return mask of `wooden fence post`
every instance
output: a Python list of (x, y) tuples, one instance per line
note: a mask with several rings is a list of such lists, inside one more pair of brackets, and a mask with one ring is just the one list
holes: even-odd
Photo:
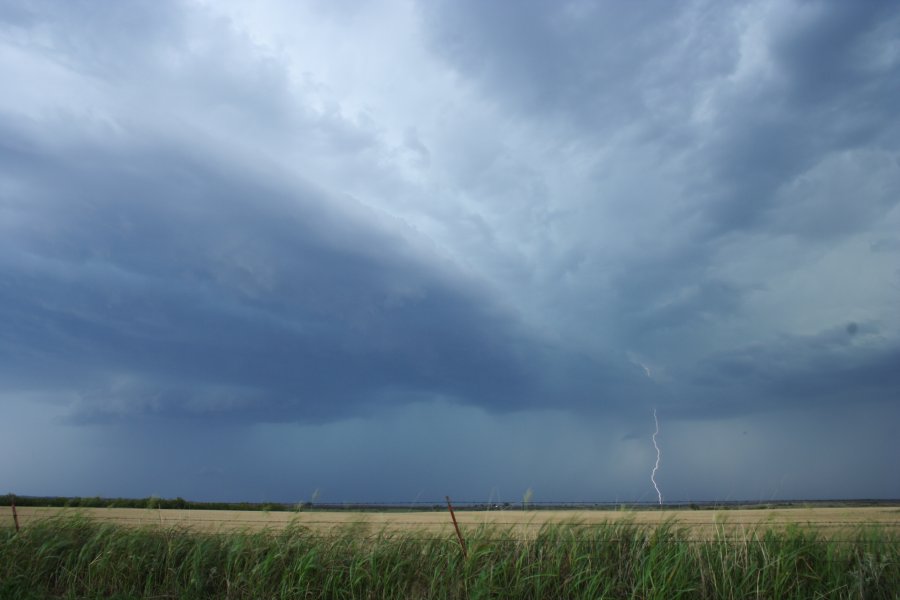
[(455, 530), (461, 549), (464, 559), (467, 559), (467, 552), (463, 537), (462, 537), (455, 515), (449, 496), (445, 496), (447, 504)]
[(15, 495), (10, 493), (11, 507), (12, 513), (14, 521), (16, 531), (19, 532), (20, 528), (16, 509), (15, 502)]

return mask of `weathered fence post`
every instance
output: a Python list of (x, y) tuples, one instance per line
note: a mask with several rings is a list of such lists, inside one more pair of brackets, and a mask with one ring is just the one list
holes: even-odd
[(447, 504), (455, 530), (461, 549), (464, 559), (467, 559), (467, 552), (464, 540), (461, 534), (449, 496), (445, 496)]
[(15, 503), (15, 495), (10, 493), (11, 508), (14, 522), (17, 533), (20, 529), (16, 508)]

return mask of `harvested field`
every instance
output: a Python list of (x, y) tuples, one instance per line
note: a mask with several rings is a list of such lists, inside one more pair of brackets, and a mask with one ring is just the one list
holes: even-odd
[[(629, 521), (637, 525), (653, 525), (671, 521), (697, 539), (710, 539), (723, 530), (738, 537), (742, 534), (771, 528), (782, 529), (787, 527), (814, 528), (824, 537), (834, 537), (866, 526), (887, 532), (900, 533), (900, 507), (861, 507), (700, 510), (616, 510), (456, 511), (457, 520), (464, 531), (490, 526), (519, 537), (528, 537), (547, 524), (576, 523), (585, 525)], [(425, 512), (379, 512), (323, 511), (280, 512), (111, 508), (52, 508), (20, 507), (18, 511), (20, 525), (26, 527), (37, 520), (78, 514), (95, 520), (133, 526), (164, 526), (218, 532), (241, 530), (283, 529), (291, 524), (324, 534), (354, 529), (362, 533), (377, 533), (383, 531), (420, 532), (424, 535), (442, 536), (452, 534), (452, 524), (447, 511)], [(2, 522), (12, 526), (11, 515)]]

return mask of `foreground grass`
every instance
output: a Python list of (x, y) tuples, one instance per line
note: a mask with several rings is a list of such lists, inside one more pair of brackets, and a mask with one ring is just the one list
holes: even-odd
[(713, 540), (691, 540), (689, 531), (672, 523), (651, 527), (622, 522), (585, 526), (575, 524), (547, 527), (528, 539), (515, 539), (515, 532), (489, 528), (467, 532), (468, 557), (464, 559), (455, 538), (416, 536), (415, 532), (370, 534), (362, 529), (348, 529), (328, 538), (296, 526), (280, 532), (201, 533), (180, 529), (133, 529), (76, 518), (59, 518), (33, 524), (16, 533), (10, 529), (0, 529), (0, 598), (217, 598), (250, 599), (281, 598), (780, 598), (896, 598), (900, 587), (900, 539), (883, 531), (861, 529), (837, 539), (827, 539), (807, 529), (745, 531), (739, 538), (723, 528)]

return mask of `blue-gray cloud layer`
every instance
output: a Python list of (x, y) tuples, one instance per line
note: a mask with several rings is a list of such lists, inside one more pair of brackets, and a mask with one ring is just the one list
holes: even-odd
[[(765, 460), (743, 460), (716, 431), (812, 418), (831, 436), (853, 407), (891, 420), (900, 412), (900, 128), (894, 107), (900, 104), (900, 12), (892, 2), (493, 3), (465, 2), (354, 4), (131, 2), (101, 8), (93, 2), (0, 3), (0, 74), (8, 82), (0, 106), (0, 397), (10, 410), (33, 416), (17, 436), (90, 430), (113, 446), (133, 440), (132, 461), (151, 454), (153, 436), (172, 435), (183, 452), (212, 447), (197, 472), (225, 473), (213, 456), (236, 442), (255, 457), (271, 452), (261, 430), (298, 452), (311, 452), (290, 437), (355, 439), (373, 457), (407, 466), (408, 479), (431, 480), (425, 464), (441, 464), (456, 486), (480, 490), (494, 478), (508, 486), (550, 485), (567, 494), (643, 494), (640, 440), (652, 405), (677, 429), (684, 448), (702, 431), (714, 452), (730, 457), (755, 483), (735, 493), (750, 495), (779, 479)], [(791, 494), (897, 495), (879, 479), (890, 435), (861, 417), (840, 448), (868, 439), (846, 464), (832, 457), (832, 489), (801, 478)], [(370, 482), (371, 465), (331, 449), (334, 466), (359, 484), (327, 484), (357, 498), (413, 488), (399, 467)], [(583, 479), (597, 451), (641, 472), (634, 481), (610, 461), (600, 461), (616, 492), (557, 481), (551, 465), (566, 453), (577, 454), (569, 476)], [(499, 455), (467, 479), (437, 458), (444, 450), (426, 440), (458, 439), (476, 456)], [(772, 425), (789, 439), (749, 438), (793, 456), (792, 473), (804, 470), (814, 435)], [(229, 467), (229, 487), (196, 488), (199, 495), (236, 497), (253, 467)], [(715, 496), (717, 487), (684, 470), (678, 494)], [(868, 460), (880, 468), (859, 480), (839, 470)], [(269, 497), (300, 493), (268, 482)], [(296, 457), (285, 461), (308, 475), (312, 467)], [(586, 443), (591, 426), (608, 442)], [(421, 451), (422, 464), (401, 457)]]
[[(8, 125), (4, 127), (6, 179), (29, 193), (28, 206), (12, 201), (13, 225), (4, 233), (4, 286), (0, 309), (5, 320), (3, 376), (9, 388), (53, 387), (80, 391), (79, 418), (145, 413), (204, 414), (240, 413), (240, 417), (265, 421), (343, 416), (382, 404), (438, 395), (504, 409), (533, 407), (566, 387), (549, 381), (540, 371), (559, 367), (565, 373), (579, 369), (579, 358), (537, 340), (466, 280), (404, 238), (403, 231), (379, 226), (379, 218), (347, 198), (332, 198), (309, 186), (251, 179), (238, 165), (197, 161), (175, 146), (131, 147), (126, 158), (81, 140), (61, 151), (36, 143), (34, 132)], [(580, 387), (597, 389), (604, 365), (582, 368)], [(90, 161), (73, 160), (72, 154), (90, 156)]]

